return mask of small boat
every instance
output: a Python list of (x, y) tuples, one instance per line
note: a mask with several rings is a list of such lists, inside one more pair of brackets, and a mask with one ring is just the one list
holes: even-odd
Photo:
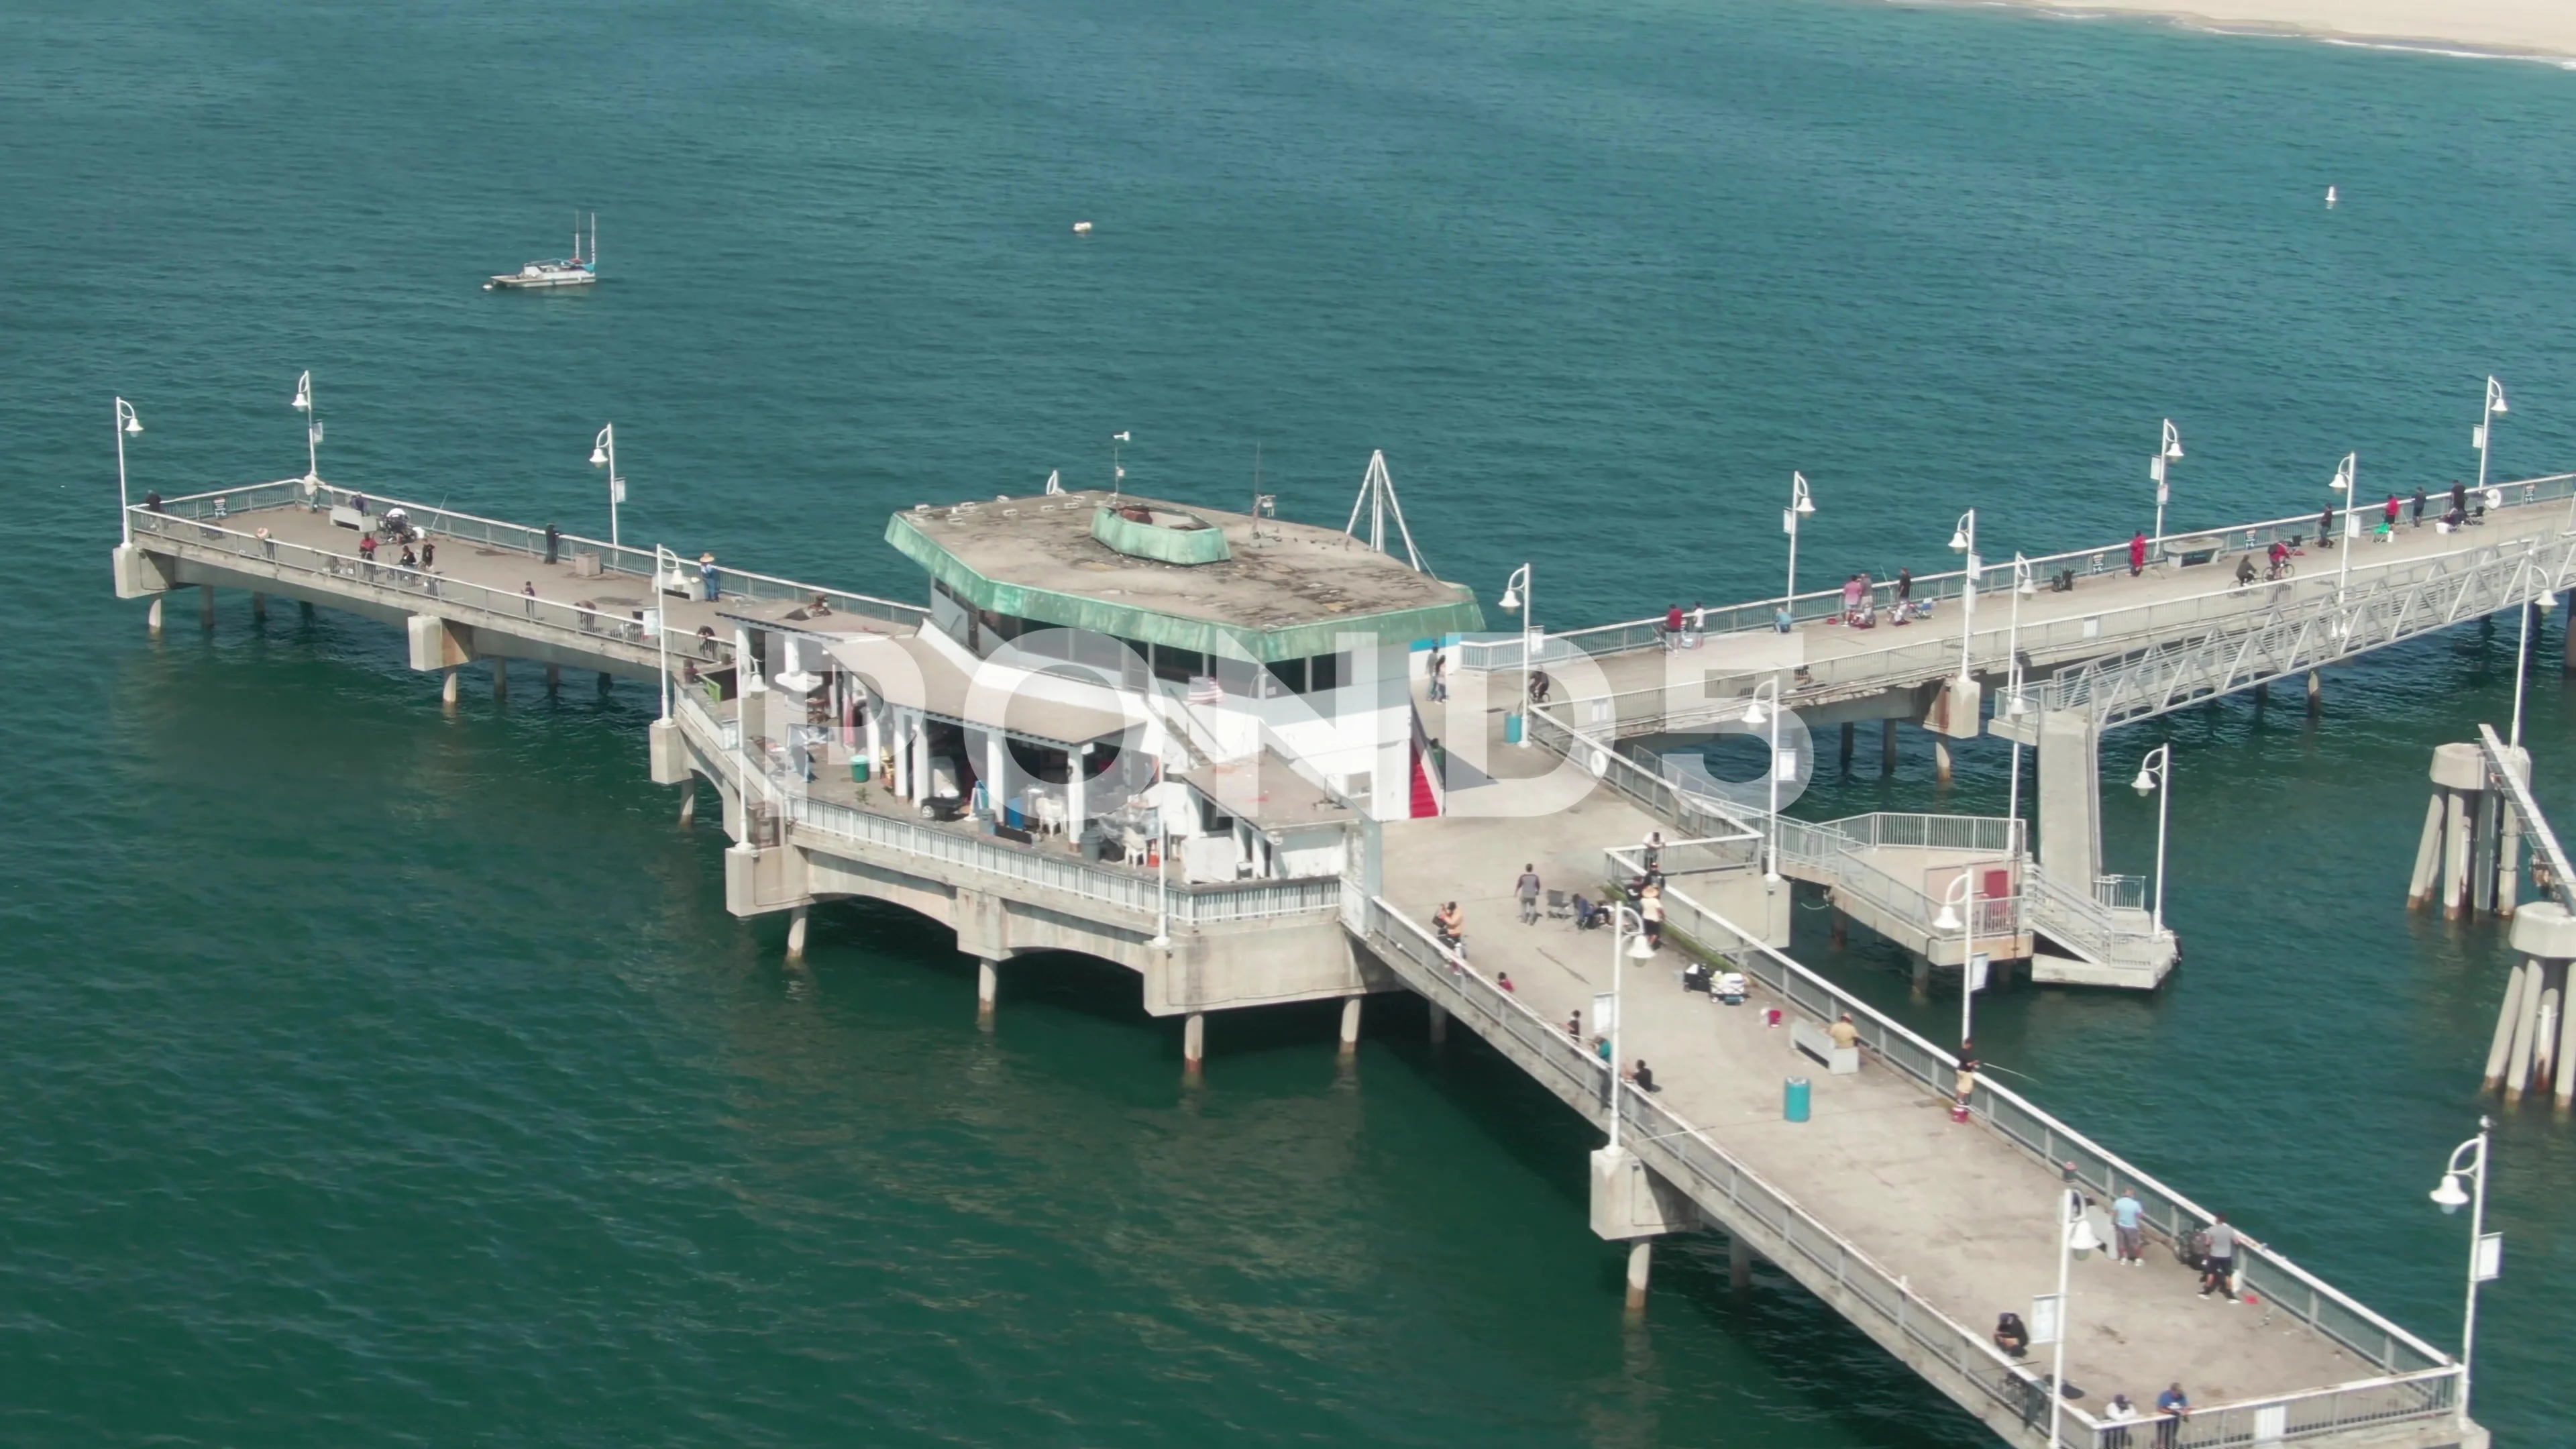
[(584, 255), (582, 234), (577, 219), (572, 254), (569, 258), (531, 261), (515, 273), (493, 275), (484, 286), (485, 291), (496, 288), (527, 289), (588, 285), (598, 281), (596, 266), (596, 217), (593, 213), (590, 220), (590, 240), (588, 256)]

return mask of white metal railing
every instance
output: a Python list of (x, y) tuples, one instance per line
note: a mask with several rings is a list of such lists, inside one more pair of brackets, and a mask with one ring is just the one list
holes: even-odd
[(744, 758), (738, 721), (721, 720), (685, 692), (675, 696), (675, 715), (727, 772), (742, 799), (756, 799), (798, 829), (983, 874), (1020, 885), (1055, 891), (1152, 919), (1160, 906), (1173, 924), (1195, 926), (1328, 915), (1340, 908), (1339, 876), (1160, 885), (1152, 874), (1113, 869), (1070, 856), (821, 799), (787, 786), (772, 770)]
[[(2553, 828), (2530, 793), (2527, 782), (2507, 765), (2506, 745), (2496, 735), (2492, 725), (2480, 724), (2481, 746), (2489, 777), (2509, 794), (2527, 829), (2532, 833), (2539, 851), (2550, 867), (2552, 896), (2563, 906), (2576, 910), (2576, 873)], [(2515, 863), (2507, 863), (2507, 869), (2516, 868)]]
[[(362, 598), (409, 613), (434, 613), (466, 623), (487, 619), (522, 637), (550, 638), (586, 651), (613, 655), (634, 664), (657, 668), (662, 647), (644, 624), (631, 616), (492, 588), (393, 563), (319, 549), (239, 530), (244, 520), (237, 512), (221, 523), (138, 509), (132, 523), (137, 538), (151, 538), (185, 553), (222, 555), (281, 579), (302, 574), (333, 593)], [(672, 648), (674, 658), (694, 654), (721, 659), (731, 654), (732, 641), (691, 639)]]
[[(436, 505), (323, 483), (308, 490), (305, 480), (285, 480), (164, 500), (158, 512), (142, 504), (130, 504), (128, 513), (140, 517), (165, 517), (224, 522), (259, 509), (290, 507), (323, 509), (364, 496), (374, 517), (390, 507), (404, 508), (412, 524), (427, 533), (543, 558), (548, 548), (546, 529), (480, 517)], [(831, 600), (835, 611), (918, 625), (928, 614), (923, 607), (835, 588), (792, 581), (720, 565), (720, 585), (725, 594), (751, 599), (806, 602), (820, 596)], [(657, 576), (654, 549), (618, 545), (558, 530), (553, 543), (561, 559), (585, 552), (598, 554), (605, 572), (652, 580)]]
[[(2314, 534), (2319, 516), (2312, 514), (2211, 528), (2172, 531), (2150, 540), (2150, 555), (2162, 564), (2179, 545), (2214, 545), (2218, 554), (2265, 550), (2273, 540), (2303, 540)], [(1540, 663), (1660, 647), (1665, 637), (1663, 616), (1652, 617), (1546, 634), (1534, 657)], [(2511, 519), (2517, 510), (2567, 501), (2576, 487), (2576, 472), (2489, 485), (2496, 502), (2489, 511)], [(1782, 599), (1770, 597), (1723, 607), (1697, 609), (1693, 632), (1715, 635), (1772, 630)], [(2126, 567), (2127, 541), (2027, 559), (2035, 577), (2047, 579), (2068, 568), (2086, 577)], [(1518, 668), (1522, 659), (1523, 639), (1517, 634), (1506, 639), (1462, 641), (1458, 647), (1458, 667), (1470, 669)], [(1964, 569), (1914, 577), (1909, 597), (1919, 601), (1956, 600), (1970, 582)], [(1792, 602), (1795, 618), (1816, 621), (1840, 615), (1845, 605), (1840, 585), (1800, 594)], [(1983, 593), (1998, 574), (2009, 587), (2013, 565), (2008, 557), (1999, 562), (1982, 561), (1976, 586)], [(1882, 613), (1894, 602), (1896, 585), (1893, 578), (1874, 580), (1868, 597)], [(2486, 500), (2473, 494), (2473, 506)]]

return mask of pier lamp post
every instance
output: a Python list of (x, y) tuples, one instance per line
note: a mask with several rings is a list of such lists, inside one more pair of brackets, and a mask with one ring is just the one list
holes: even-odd
[(1783, 515), (1783, 529), (1788, 538), (1787, 574), (1782, 612), (1791, 629), (1795, 627), (1794, 608), (1798, 537), (1801, 520), (1815, 511), (1810, 495), (1808, 483), (1801, 472), (1793, 471), (1791, 500)]
[(1952, 550), (1963, 554), (1963, 564), (1961, 594), (1963, 617), (1962, 650), (1960, 677), (1963, 682), (1970, 677), (1970, 656), (1973, 633), (1973, 615), (1980, 564), (1976, 551), (1976, 511), (1972, 508), (1960, 516), (1949, 545)]
[(1113, 495), (1123, 492), (1124, 472), (1122, 458), (1123, 446), (1133, 441), (1129, 430), (1122, 430), (1112, 436), (1113, 450)]
[(1941, 909), (1932, 924), (1938, 932), (1960, 931), (1962, 939), (1962, 994), (1960, 1040), (1964, 1044), (1973, 1040), (1973, 994), (1979, 984), (1974, 965), (1975, 918), (1977, 901), (1975, 870), (1973, 866), (1962, 870), (1945, 891)]
[(308, 370), (300, 375), (291, 407), (306, 415), (306, 429), (308, 445), (308, 472), (305, 478), (307, 482), (318, 482), (318, 444), (323, 434), (322, 425), (315, 411), (312, 386), (312, 373)]
[[(1612, 1007), (1609, 1031), (1610, 1053), (1607, 1101), (1609, 1147), (1616, 1148), (1620, 1142), (1618, 1083), (1622, 1060), (1623, 986), (1623, 959), (1641, 961), (1652, 959), (1654, 950), (1646, 935), (1644, 918), (1635, 908), (1615, 900), (1608, 905), (1613, 917), (1611, 966), (1612, 970)], [(1628, 944), (1621, 950), (1623, 934)]]
[(2157, 793), (2159, 814), (2152, 921), (2154, 929), (2161, 932), (2165, 880), (2170, 794), (2170, 779), (2172, 768), (2171, 743), (2167, 742), (2150, 751), (2143, 759), (2131, 787), (2141, 795)]
[(134, 408), (120, 396), (115, 399), (116, 443), (119, 480), (121, 541), (131, 545), (131, 532), (125, 451), (125, 439), (129, 434), (138, 435), (143, 431)]
[(2154, 544), (2158, 562), (2164, 559), (2164, 528), (2166, 507), (2169, 500), (2168, 464), (2182, 460), (2184, 453), (2175, 424), (2171, 419), (2164, 419), (2159, 450), (2152, 462), (2151, 473), (2156, 486), (2156, 506)]
[[(2429, 1195), (2447, 1216), (2465, 1205), (2472, 1208), (2471, 1234), (2473, 1247), (2468, 1276), (2461, 1357), (2461, 1381), (2457, 1401), (2458, 1422), (2464, 1429), (2469, 1422), (2470, 1374), (2476, 1314), (2480, 1285), (2501, 1275), (2501, 1234), (2487, 1234), (2482, 1227), (2488, 1170), (2491, 1119), (2481, 1116), (2478, 1135), (2454, 1149), (2439, 1185)], [(2469, 1189), (2462, 1188), (2463, 1177), (2471, 1180)]]
[(671, 695), (669, 661), (669, 625), (665, 581), (680, 571), (679, 559), (675, 552), (657, 544), (651, 585), (656, 633), (659, 650), (661, 696), (661, 717), (666, 723), (671, 717)]
[(593, 466), (603, 466), (607, 469), (609, 501), (611, 516), (612, 551), (619, 547), (618, 507), (625, 500), (626, 482), (617, 470), (613, 424), (603, 426), (596, 436), (589, 460)]
[(2100, 1250), (2102, 1243), (2087, 1221), (2081, 1191), (2071, 1186), (2060, 1191), (2057, 1207), (2058, 1275), (2053, 1342), (2053, 1362), (2050, 1389), (2049, 1444), (2058, 1445), (2061, 1413), (2065, 1398), (2063, 1390), (2066, 1347), (2071, 1328), (2070, 1293), (2070, 1260)]
[(1525, 563), (1511, 574), (1498, 602), (1500, 608), (1507, 613), (1520, 613), (1522, 670), (1519, 702), (1507, 713), (1520, 721), (1516, 744), (1525, 747), (1530, 744), (1526, 713), (1531, 700), (1531, 677), (1533, 666), (1532, 624), (1534, 620), (1534, 589), (1531, 564)]
[(2479, 453), (2479, 486), (2482, 491), (2487, 484), (2489, 456), (2491, 447), (2493, 419), (2508, 413), (2509, 409), (2504, 388), (2498, 379), (2492, 375), (2487, 378), (2481, 422), (2473, 430), (2473, 443)]
[[(2329, 485), (2330, 489), (2342, 495), (2342, 515), (2336, 526), (2338, 559), (2337, 594), (2338, 609), (2343, 605), (2351, 550), (2349, 545), (2358, 509), (2357, 478), (2357, 451), (2342, 458)], [(2342, 622), (2345, 634), (2349, 634), (2350, 620)]]
[[(1775, 674), (1759, 682), (1753, 690), (1750, 702), (1742, 718), (1746, 725), (1761, 729), (1767, 722), (1770, 763), (1766, 773), (1769, 795), (1767, 824), (1769, 835), (1765, 883), (1775, 888), (1781, 879), (1778, 860), (1781, 758), (1779, 743), (1779, 719), (1782, 712), (1779, 701), (1779, 677)], [(1764, 702), (1766, 694), (1770, 702), (1767, 710)]]
[[(2521, 736), (2530, 648), (2531, 612), (2546, 613), (2554, 609), (2556, 602), (2554, 591), (2544, 590), (2518, 618), (2517, 663), (2514, 703), (2509, 744), (2519, 748)], [(2532, 549), (2535, 556), (2539, 545), (2535, 544)]]
[[(2013, 563), (2013, 596), (2008, 633), (2006, 694), (1999, 707), (2016, 725), (2029, 709), (2024, 694), (2025, 681), (2018, 649), (2018, 619), (2022, 598), (2036, 596), (2034, 569), (2026, 558), (2017, 551)], [(2012, 739), (2010, 780), (2008, 786), (2008, 830), (2011, 836), (2010, 847), (2015, 863), (2015, 884), (2019, 890), (2022, 837), (2018, 811), (2021, 771), (2021, 743), (2017, 732)]]

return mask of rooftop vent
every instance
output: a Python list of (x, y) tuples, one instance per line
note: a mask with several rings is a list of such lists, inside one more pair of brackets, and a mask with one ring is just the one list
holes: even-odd
[(1091, 528), (1093, 538), (1124, 556), (1177, 565), (1193, 566), (1230, 560), (1231, 551), (1223, 531), (1190, 513), (1130, 501), (1096, 508)]

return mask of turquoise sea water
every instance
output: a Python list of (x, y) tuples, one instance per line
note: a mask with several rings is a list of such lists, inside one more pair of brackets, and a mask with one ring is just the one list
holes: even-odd
[[(9, 489), (12, 826), (0, 839), (0, 1437), (12, 1443), (1974, 1445), (1980, 1432), (1780, 1281), (1736, 1302), (1700, 1249), (1665, 1252), (1646, 1323), (1622, 1328), (1616, 1254), (1583, 1227), (1583, 1126), (1477, 1049), (1423, 1047), (1418, 1010), (1376, 1002), (1356, 1072), (1336, 1073), (1328, 1013), (1219, 1018), (1206, 1090), (1180, 1089), (1177, 1025), (1143, 1017), (1131, 979), (1074, 959), (1015, 964), (988, 1037), (947, 934), (889, 910), (824, 911), (810, 971), (780, 965), (778, 927), (724, 914), (712, 831), (683, 835), (642, 767), (643, 695), (531, 691), (444, 717), (387, 629), (226, 600), (211, 636), (181, 607), (158, 644), (110, 594), (112, 393), (141, 408), (134, 486), (172, 494), (300, 471), (294, 376), (315, 370), (331, 478), (594, 531), (606, 523), (590, 433), (618, 422), (627, 534), (910, 597), (919, 579), (877, 541), (885, 513), (913, 502), (1102, 479), (1121, 428), (1133, 487), (1225, 506), (1250, 493), (1253, 452), (1290, 515), (1338, 519), (1371, 448), (1384, 447), (1433, 565), (1490, 593), (1526, 558), (1558, 628), (1777, 587), (1776, 507), (1792, 466), (1816, 482), (1807, 577), (1935, 559), (1958, 510), (1979, 507), (1989, 554), (2091, 543), (2143, 525), (2157, 420), (2182, 423), (2178, 524), (2309, 510), (2348, 449), (2372, 489), (2456, 476), (2485, 373), (2514, 387), (2500, 471), (2576, 467), (2567, 72), (1970, 9), (1801, 1), (1253, 7), (1019, 3), (346, 7), (0, 2), (0, 477)], [(2170, 903), (2190, 964), (2153, 1000), (2021, 991), (1986, 1007), (1980, 1039), (2048, 1104), (2437, 1342), (2454, 1342), (2465, 1231), (2422, 1198), (2467, 1133), (2502, 963), (2500, 934), (2401, 914), (2429, 748), (2509, 709), (2512, 639), (2468, 629), (2336, 674), (2324, 721), (2233, 705), (2114, 738), (2106, 778), (2169, 735), (2180, 759)], [(2556, 1381), (2575, 1266), (2566, 1125), (2524, 1110), (2499, 1134), (2496, 1217), (2509, 1246), (2483, 1318), (2479, 1412), (2515, 1445), (2568, 1442)], [(480, 275), (561, 250), (573, 208), (598, 209), (608, 283), (580, 297), (482, 294)], [(2545, 798), (2575, 802), (2576, 730), (2555, 668), (2536, 675), (2530, 729)], [(1941, 801), (1916, 741), (1896, 779), (1829, 780), (1808, 811)], [(1935, 1026), (1881, 951), (1827, 952), (1804, 952)], [(2153, 815), (2116, 787), (2105, 796), (2113, 868), (2146, 869)], [(1967, 749), (1951, 808), (2000, 806), (2003, 750)]]

